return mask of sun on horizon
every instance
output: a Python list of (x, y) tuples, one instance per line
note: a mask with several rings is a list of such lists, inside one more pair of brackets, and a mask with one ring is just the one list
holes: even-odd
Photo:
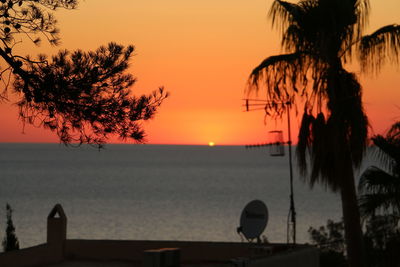
[(212, 141), (211, 141), (207, 144), (211, 147), (215, 146), (215, 143)]

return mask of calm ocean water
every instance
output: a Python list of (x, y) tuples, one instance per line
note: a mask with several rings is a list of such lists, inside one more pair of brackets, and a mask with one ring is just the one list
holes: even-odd
[[(267, 149), (247, 149), (237, 146), (214, 146), (126, 145), (107, 145), (106, 149), (99, 151), (91, 147), (69, 148), (56, 144), (0, 144), (0, 238), (3, 238), (5, 230), (5, 204), (9, 202), (14, 210), (13, 219), (18, 237), (23, 248), (45, 242), (46, 238), (46, 219), (49, 212), (56, 203), (62, 203), (68, 219), (68, 238), (99, 239), (175, 240), (222, 241), (241, 241), (236, 231), (242, 209), (250, 200), (259, 199), (267, 204), (270, 215), (269, 223), (264, 234), (271, 242), (286, 242), (286, 221), (289, 205), (289, 174), (287, 157), (270, 157)], [(312, 190), (299, 179), (295, 168), (295, 200), (297, 215), (298, 242), (308, 242), (307, 228), (324, 224), (328, 218), (337, 220), (341, 218), (340, 198), (318, 186)]]

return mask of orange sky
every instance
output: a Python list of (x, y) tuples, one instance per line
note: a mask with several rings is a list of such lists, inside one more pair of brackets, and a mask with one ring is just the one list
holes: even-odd
[[(271, 29), (267, 14), (272, 0), (201, 0), (149, 0), (143, 1), (121, 0), (87, 0), (81, 2), (77, 10), (56, 12), (61, 32), (62, 44), (54, 49), (44, 42), (38, 49), (27, 40), (17, 48), (24, 54), (56, 53), (58, 49), (74, 49), (93, 50), (112, 41), (126, 45), (131, 44), (135, 45), (136, 51), (130, 70), (139, 80), (133, 88), (133, 93), (147, 93), (163, 85), (171, 93), (171, 97), (166, 100), (153, 120), (144, 123), (147, 134), (148, 143), (159, 144), (206, 144), (210, 141), (220, 144), (241, 144), (265, 142), (268, 136), (268, 131), (278, 129), (287, 130), (280, 122), (271, 122), (264, 125), (264, 112), (243, 112), (242, 101), (246, 79), (250, 71), (264, 58), (280, 52), (278, 33)], [(378, 77), (362, 77), (365, 105), (374, 133), (383, 133), (393, 121), (400, 118), (400, 80), (399, 71), (389, 66), (383, 69)], [(9, 103), (0, 103), (0, 142), (58, 142), (57, 136), (48, 131), (27, 126), (22, 135), (22, 124), (18, 121), (16, 108)], [(400, 23), (400, 0), (371, 0), (372, 11), (370, 23), (372, 30), (387, 24)], [(293, 117), (293, 127), (292, 136), (297, 136), (297, 125), (300, 118)]]

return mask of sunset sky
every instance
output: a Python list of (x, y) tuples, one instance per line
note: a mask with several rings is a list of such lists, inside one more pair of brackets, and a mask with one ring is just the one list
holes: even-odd
[[(133, 44), (137, 49), (132, 60), (130, 71), (137, 78), (137, 82), (132, 89), (134, 94), (148, 93), (163, 85), (171, 95), (164, 103), (154, 119), (144, 123), (149, 144), (206, 144), (212, 140), (216, 144), (239, 145), (263, 142), (267, 141), (268, 131), (279, 129), (286, 131), (286, 123), (267, 121), (265, 125), (263, 112), (244, 112), (243, 102), (246, 80), (251, 70), (265, 58), (281, 52), (279, 34), (271, 26), (267, 13), (273, 0), (201, 0), (148, 0), (144, 1), (122, 0), (87, 0), (80, 2), (78, 9), (70, 11), (59, 10), (55, 14), (58, 19), (61, 32), (61, 45), (54, 48), (43, 42), (39, 48), (26, 40), (16, 48), (23, 54), (36, 55), (40, 53), (53, 54), (60, 49), (74, 49), (93, 50), (112, 41), (125, 45)], [(372, 133), (384, 133), (393, 122), (400, 119), (400, 70), (387, 65), (377, 77), (360, 76), (364, 91), (364, 103), (372, 128)], [(22, 125), (18, 120), (17, 109), (11, 103), (0, 103), (0, 142), (58, 142), (58, 138), (49, 131), (26, 126), (23, 135)], [(386, 24), (400, 23), (400, 0), (371, 0), (371, 12), (369, 33)], [(293, 127), (292, 136), (297, 137), (297, 128), (300, 117), (293, 112)], [(358, 72), (357, 65), (353, 71)]]

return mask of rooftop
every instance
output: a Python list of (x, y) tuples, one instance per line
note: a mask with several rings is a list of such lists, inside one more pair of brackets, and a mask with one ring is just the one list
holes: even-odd
[(32, 247), (0, 254), (0, 266), (15, 267), (134, 267), (204, 267), (261, 267), (265, 266), (272, 267), (319, 267), (319, 252), (316, 248), (306, 245), (258, 243), (210, 242), (178, 241), (102, 240), (91, 240), (67, 239), (67, 218), (61, 206), (57, 204), (49, 214), (47, 222), (47, 243)]

